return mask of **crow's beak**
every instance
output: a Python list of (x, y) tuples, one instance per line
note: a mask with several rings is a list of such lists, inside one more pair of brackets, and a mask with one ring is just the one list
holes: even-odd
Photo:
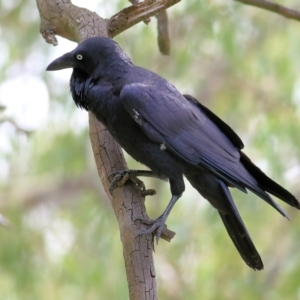
[(46, 69), (46, 71), (54, 71), (69, 68), (73, 68), (74, 64), (73, 55), (72, 57), (72, 52), (69, 52), (51, 62)]

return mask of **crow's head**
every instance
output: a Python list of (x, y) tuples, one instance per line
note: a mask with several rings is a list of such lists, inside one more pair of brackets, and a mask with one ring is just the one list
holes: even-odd
[(88, 75), (92, 77), (97, 77), (101, 74), (108, 72), (110, 69), (114, 69), (118, 66), (132, 65), (131, 61), (128, 56), (124, 53), (120, 47), (116, 42), (109, 38), (103, 37), (95, 37), (87, 39), (77, 46), (73, 51), (69, 52), (58, 58), (49, 64), (46, 70), (49, 71), (62, 70), (60, 69), (71, 68), (78, 69), (84, 72)]

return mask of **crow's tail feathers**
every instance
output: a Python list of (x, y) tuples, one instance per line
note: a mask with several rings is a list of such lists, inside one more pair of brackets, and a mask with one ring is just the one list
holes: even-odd
[(248, 266), (255, 270), (263, 270), (263, 264), (259, 254), (254, 245), (236, 207), (226, 183), (211, 173), (206, 171), (198, 172), (200, 171), (195, 169), (185, 174), (186, 177), (192, 185), (204, 198), (208, 200), (211, 204), (218, 212), (230, 237), (241, 256)]
[(218, 210), (220, 216), (222, 220), (229, 235), (241, 256), (248, 266), (255, 270), (262, 270), (264, 266), (260, 256), (254, 245), (246, 228), (237, 209), (230, 193), (227, 186), (223, 181), (219, 181), (219, 186), (222, 192), (224, 202), (222, 206), (226, 207), (226, 211), (224, 210)]
[(290, 205), (298, 209), (300, 209), (300, 204), (298, 200), (289, 192), (274, 181), (270, 178), (261, 170), (255, 165), (252, 162), (246, 155), (246, 154), (241, 151), (241, 162), (245, 167), (250, 174), (255, 178), (259, 185), (259, 188), (275, 196)]

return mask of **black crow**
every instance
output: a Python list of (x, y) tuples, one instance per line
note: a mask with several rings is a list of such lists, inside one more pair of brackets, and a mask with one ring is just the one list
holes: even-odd
[(243, 143), (236, 133), (216, 115), (190, 95), (183, 95), (170, 83), (155, 73), (135, 65), (114, 40), (103, 37), (93, 37), (84, 41), (72, 51), (56, 59), (47, 67), (48, 71), (73, 68), (70, 84), (72, 96), (77, 106), (92, 112), (106, 127), (124, 150), (136, 160), (149, 167), (151, 171), (130, 171), (117, 174), (122, 176), (128, 172), (132, 179), (136, 174), (169, 179), (172, 197), (167, 207), (161, 216), (154, 221), (142, 220), (150, 226), (146, 233), (154, 232), (158, 241), (167, 218), (174, 205), (185, 190), (183, 175), (187, 178), (194, 188), (216, 208), (234, 244), (247, 265), (256, 270), (263, 270), (263, 264), (239, 214), (228, 188), (235, 187), (246, 193), (248, 189), (264, 200), (286, 217), (285, 212), (271, 199), (269, 193), (300, 210), (300, 204), (294, 196), (267, 176), (241, 151)]

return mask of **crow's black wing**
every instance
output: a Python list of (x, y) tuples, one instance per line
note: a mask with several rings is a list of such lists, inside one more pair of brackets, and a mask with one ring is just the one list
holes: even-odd
[[(148, 137), (156, 141), (162, 141), (169, 150), (181, 158), (190, 163), (196, 165), (200, 164), (216, 172), (221, 176), (225, 176), (227, 180), (235, 182), (235, 186), (239, 186), (240, 176), (240, 170), (234, 169), (239, 165), (240, 155), (239, 150), (211, 119), (206, 116), (205, 111), (200, 106), (196, 106), (185, 98), (174, 88), (170, 85), (163, 90), (151, 85), (137, 83), (124, 86), (120, 94), (121, 102), (124, 107), (144, 130), (146, 134), (151, 133)], [(152, 133), (156, 133), (159, 138), (155, 139)], [(243, 181), (248, 180), (245, 177)]]
[[(208, 116), (206, 111), (200, 105), (196, 105), (187, 99), (182, 95), (169, 83), (163, 87), (150, 85), (139, 83), (124, 85), (120, 93), (121, 102), (124, 108), (129, 112), (132, 117), (141, 127), (149, 138), (156, 143), (163, 144), (162, 149), (166, 148), (177, 156), (189, 163), (195, 165), (199, 165), (209, 170), (227, 183), (236, 187), (245, 192), (246, 192), (246, 187), (263, 199), (285, 216), (285, 214), (282, 210), (263, 189), (260, 188), (256, 180), (246, 169), (240, 161), (241, 155), (237, 146), (240, 140), (237, 136), (233, 138), (228, 137), (224, 131), (220, 130), (221, 123), (216, 124), (213, 119)], [(235, 138), (235, 142), (231, 141)]]
[(169, 146), (174, 147), (174, 151), (178, 152), (177, 154), (184, 158), (191, 163), (198, 164), (207, 156), (207, 159), (216, 155), (227, 160), (238, 161), (240, 157), (238, 150), (218, 127), (207, 117), (203, 111), (188, 101), (179, 93), (165, 93), (153, 86), (136, 83), (124, 86), (120, 94), (123, 107), (138, 121), (148, 122), (152, 127), (162, 135)]

